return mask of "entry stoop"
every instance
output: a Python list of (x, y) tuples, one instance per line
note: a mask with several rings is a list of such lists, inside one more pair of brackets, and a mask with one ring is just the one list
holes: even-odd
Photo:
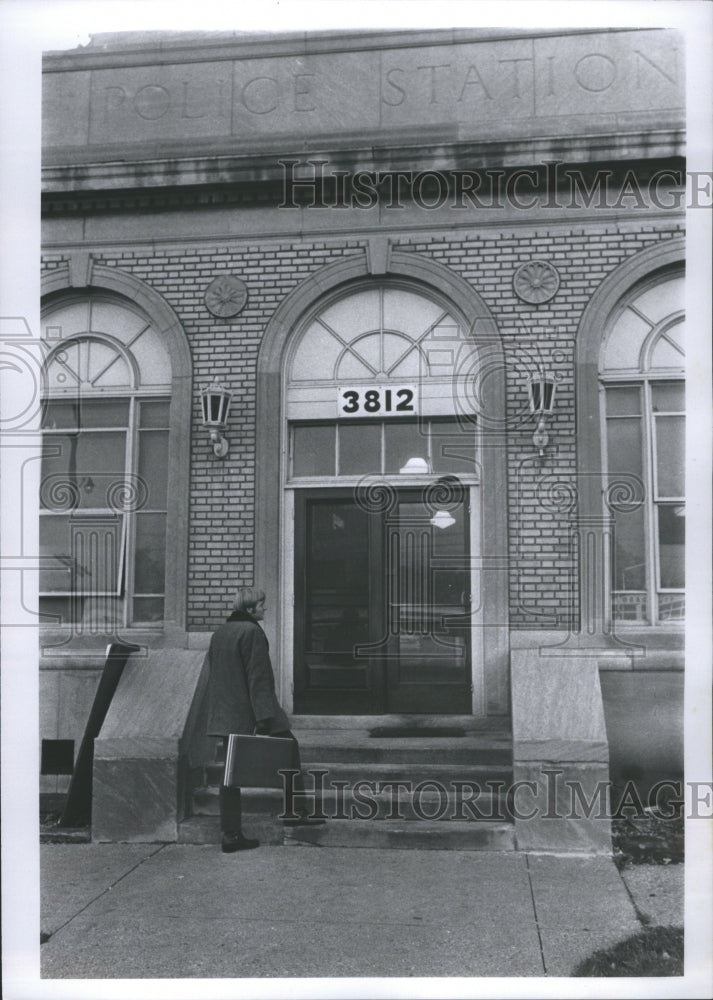
[[(515, 844), (514, 825), (508, 811), (507, 790), (512, 784), (512, 738), (504, 721), (463, 716), (293, 716), (292, 723), (301, 748), (307, 807), (312, 815), (328, 819), (323, 826), (285, 827), (278, 818), (283, 806), (282, 790), (250, 789), (243, 790), (243, 824), (246, 835), (259, 837), (263, 843), (288, 845), (407, 849), (514, 850)], [(218, 843), (220, 838), (218, 792), (222, 768), (218, 760), (206, 766), (204, 784), (193, 792), (193, 816), (180, 826), (179, 843)]]

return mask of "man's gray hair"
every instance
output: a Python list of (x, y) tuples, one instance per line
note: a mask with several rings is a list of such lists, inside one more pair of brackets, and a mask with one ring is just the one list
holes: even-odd
[(248, 611), (255, 608), (258, 602), (265, 599), (265, 594), (263, 590), (257, 588), (241, 587), (237, 591), (233, 606), (235, 611)]

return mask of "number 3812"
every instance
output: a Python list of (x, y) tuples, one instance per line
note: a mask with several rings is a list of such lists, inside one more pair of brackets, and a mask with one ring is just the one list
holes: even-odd
[(345, 389), (340, 391), (340, 413), (353, 416), (358, 415), (383, 413), (394, 414), (412, 414), (416, 413), (414, 389), (409, 387), (390, 388), (354, 389)]

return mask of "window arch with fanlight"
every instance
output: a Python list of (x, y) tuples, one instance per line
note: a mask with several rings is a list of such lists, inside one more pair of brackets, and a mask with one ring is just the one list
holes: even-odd
[(612, 600), (613, 615), (616, 620), (660, 625), (684, 617), (685, 483), (685, 399), (684, 274), (670, 271), (640, 282), (620, 303), (603, 338), (599, 364), (603, 421), (603, 458), (610, 488), (619, 477), (626, 477), (630, 487), (628, 500), (616, 504)]
[(43, 445), (40, 502), (40, 610), (45, 624), (72, 624), (78, 631), (101, 633), (119, 626), (156, 626), (165, 620), (170, 462), (169, 454), (172, 360), (164, 339), (149, 316), (131, 301), (110, 293), (93, 292), (56, 297), (43, 316), (45, 355), (42, 429)]

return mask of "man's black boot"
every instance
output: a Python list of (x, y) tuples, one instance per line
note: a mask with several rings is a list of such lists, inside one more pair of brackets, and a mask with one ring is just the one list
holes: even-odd
[(221, 848), (222, 853), (234, 853), (240, 851), (253, 849), (259, 847), (259, 840), (245, 837), (241, 832), (233, 833), (225, 832), (222, 837)]

